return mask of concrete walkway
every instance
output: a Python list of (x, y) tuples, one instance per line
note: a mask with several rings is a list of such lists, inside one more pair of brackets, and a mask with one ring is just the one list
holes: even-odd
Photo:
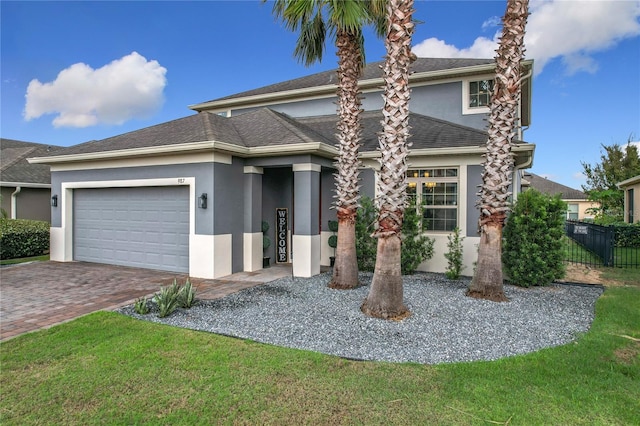
[[(56, 325), (99, 310), (113, 310), (121, 306), (133, 303), (138, 298), (144, 296), (150, 297), (162, 287), (171, 284), (175, 278), (182, 285), (188, 276), (183, 274), (109, 265), (80, 262), (63, 263), (51, 262), (37, 262), (0, 268), (0, 340), (6, 340), (21, 334)], [(291, 265), (278, 265), (255, 272), (242, 272), (214, 280), (191, 279), (197, 290), (196, 297), (202, 299), (211, 299), (220, 298), (243, 289), (259, 285), (280, 278), (292, 275)]]

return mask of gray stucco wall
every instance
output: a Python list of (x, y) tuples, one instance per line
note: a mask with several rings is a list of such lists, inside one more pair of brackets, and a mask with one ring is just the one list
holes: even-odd
[[(462, 115), (462, 81), (422, 86), (415, 86), (411, 88), (410, 110), (416, 113), (483, 130), (487, 128), (487, 113)], [(268, 105), (273, 110), (287, 114), (293, 117), (303, 117), (336, 114), (336, 97), (328, 97), (321, 99), (317, 99)], [(362, 106), (365, 111), (380, 110), (383, 106), (382, 91), (363, 93)], [(232, 111), (232, 115), (237, 115), (257, 108), (245, 108)]]
[(375, 195), (375, 172), (372, 168), (360, 169), (360, 186), (361, 184), (360, 191), (361, 195), (363, 195), (373, 199)]
[(313, 171), (296, 171), (294, 174), (294, 213), (295, 221), (293, 229), (295, 235), (318, 235), (320, 230), (320, 214), (319, 210), (320, 198), (320, 173)]
[(476, 194), (479, 192), (482, 181), (482, 175), (483, 167), (480, 165), (469, 165), (467, 168), (467, 217), (466, 225), (467, 231), (466, 235), (470, 237), (478, 237), (478, 222), (480, 213), (478, 207), (476, 206), (479, 198)]
[(244, 163), (242, 159), (234, 157), (231, 165), (215, 163), (213, 167), (214, 174), (212, 194), (208, 196), (211, 200), (211, 208), (213, 215), (213, 235), (232, 234), (232, 272), (238, 272), (243, 270), (243, 254), (244, 212), (245, 208), (243, 190), (244, 173), (243, 169)]
[(334, 199), (335, 191), (335, 186), (333, 174), (335, 173), (335, 170), (322, 168), (320, 180), (321, 189), (320, 202), (320, 219), (321, 231), (329, 231), (328, 225), (328, 221), (332, 220), (333, 221), (337, 220), (335, 207), (333, 209), (335, 198)]
[[(23, 219), (36, 220), (50, 222), (51, 218), (51, 192), (49, 188), (33, 188), (21, 187), (21, 191), (16, 196), (16, 219)], [(16, 187), (1, 187), (2, 202), (1, 207), (6, 211), (7, 217), (11, 218), (11, 207), (12, 199), (11, 195), (15, 192)]]

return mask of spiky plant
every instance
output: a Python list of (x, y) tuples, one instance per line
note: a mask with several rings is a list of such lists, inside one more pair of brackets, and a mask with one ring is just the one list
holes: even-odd
[(503, 287), (503, 277), (501, 255), (502, 230), (509, 206), (511, 177), (513, 172), (514, 160), (511, 148), (516, 129), (521, 92), (521, 62), (524, 56), (524, 43), (525, 27), (528, 15), (528, 0), (508, 0), (504, 18), (502, 34), (496, 56), (496, 78), (490, 106), (488, 137), (482, 177), (483, 181), (479, 195), (480, 218), (479, 223), (481, 235), (476, 270), (467, 292), (468, 296), (496, 301), (507, 301)]
[(400, 319), (410, 314), (403, 302), (403, 287), (401, 269), (401, 240), (400, 235), (406, 203), (406, 181), (409, 127), (408, 123), (410, 90), (408, 82), (409, 78), (409, 65), (416, 57), (411, 52), (411, 42), (415, 24), (412, 20), (413, 8), (413, 0), (390, 0), (387, 5), (387, 35), (385, 42), (387, 52), (383, 70), (385, 83), (382, 131), (379, 137), (381, 156), (380, 160), (381, 168), (377, 185), (377, 197), (378, 219), (375, 234), (378, 239), (375, 270), (369, 294), (361, 306), (362, 311), (369, 316), (387, 319)]

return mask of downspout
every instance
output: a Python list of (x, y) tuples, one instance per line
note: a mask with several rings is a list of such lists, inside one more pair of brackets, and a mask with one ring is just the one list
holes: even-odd
[[(518, 167), (517, 164), (514, 168), (512, 179), (512, 197), (514, 203), (517, 200), (520, 189), (521, 182), (518, 178), (521, 170), (530, 167), (533, 161), (533, 155), (531, 155), (527, 161), (523, 164)], [(517, 134), (518, 140), (523, 141), (523, 135), (524, 131), (522, 126), (518, 126), (518, 130)], [(526, 80), (532, 76), (532, 67), (528, 73), (520, 78), (521, 83)], [(521, 119), (522, 103), (518, 111), (520, 121)], [(516, 181), (518, 184), (518, 190), (516, 191), (515, 185)]]
[(11, 194), (11, 219), (17, 219), (17, 196), (21, 191), (21, 187), (17, 186), (15, 191)]

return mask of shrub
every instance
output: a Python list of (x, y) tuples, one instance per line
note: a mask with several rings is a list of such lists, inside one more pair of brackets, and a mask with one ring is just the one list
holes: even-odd
[(445, 257), (448, 261), (448, 265), (445, 274), (448, 279), (456, 280), (460, 278), (461, 272), (464, 267), (462, 264), (463, 256), (463, 248), (462, 244), (464, 237), (460, 235), (460, 229), (456, 227), (453, 233), (448, 236), (448, 251), (445, 255)]
[[(411, 274), (415, 272), (420, 263), (432, 257), (434, 240), (423, 235), (423, 225), (414, 202), (405, 211), (402, 230), (401, 264), (402, 274)], [(375, 230), (375, 223), (377, 219), (377, 212), (370, 197), (362, 196), (361, 205), (357, 212), (356, 231), (356, 251), (359, 271), (373, 272), (375, 268), (375, 262), (377, 251), (377, 239), (371, 236)]]
[(134, 308), (135, 312), (141, 315), (144, 315), (148, 314), (150, 310), (147, 299), (145, 297), (141, 297), (136, 300), (134, 304)]
[(564, 216), (566, 212), (566, 203), (561, 200), (559, 195), (554, 197), (543, 194), (533, 189), (529, 189), (520, 195), (506, 223), (503, 234), (504, 239), (502, 258), (506, 274), (513, 284), (525, 287), (550, 284), (553, 280), (564, 276), (564, 249), (562, 241), (564, 233)]
[(355, 226), (356, 238), (356, 254), (359, 271), (373, 272), (375, 267), (375, 260), (377, 252), (377, 239), (371, 236), (375, 229), (375, 222), (377, 219), (376, 209), (371, 198), (363, 196), (360, 201), (360, 206), (357, 211), (357, 217)]
[(154, 295), (154, 300), (158, 307), (158, 317), (163, 318), (169, 315), (175, 311), (179, 305), (180, 301), (180, 287), (174, 278), (173, 284), (169, 286), (161, 287), (159, 292)]
[(631, 224), (625, 223), (619, 223), (614, 226), (615, 239), (615, 243), (616, 247), (636, 248), (640, 248), (640, 223)]
[(0, 259), (10, 259), (37, 256), (44, 254), (49, 250), (50, 242), (50, 227), (49, 223), (41, 221), (18, 219), (8, 219), (0, 218)]
[(423, 229), (424, 224), (421, 215), (417, 212), (422, 210), (418, 205), (417, 207), (414, 199), (405, 210), (403, 219), (402, 232), (401, 263), (402, 275), (413, 274), (416, 270), (420, 263), (431, 258), (433, 254), (434, 239), (427, 237), (424, 233)]

